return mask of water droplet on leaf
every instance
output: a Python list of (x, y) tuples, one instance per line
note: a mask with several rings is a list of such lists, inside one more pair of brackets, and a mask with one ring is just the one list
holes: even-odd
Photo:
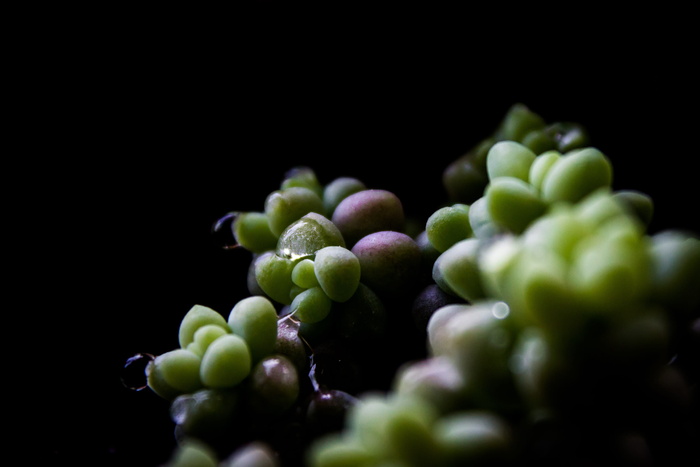
[(127, 359), (127, 360), (122, 370), (121, 379), (122, 384), (127, 388), (136, 391), (140, 391), (148, 387), (146, 370), (149, 363), (155, 359), (154, 355), (146, 353), (139, 353)]

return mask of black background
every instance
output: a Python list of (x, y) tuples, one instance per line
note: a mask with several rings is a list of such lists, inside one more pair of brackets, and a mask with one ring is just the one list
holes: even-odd
[[(173, 441), (166, 403), (147, 391), (133, 393), (120, 384), (120, 370), (127, 358), (139, 352), (160, 353), (176, 347), (179, 320), (193, 304), (204, 304), (225, 313), (246, 294), (245, 279), (250, 258), (244, 250), (222, 250), (211, 234), (211, 225), (227, 211), (261, 210), (266, 194), (277, 188), (286, 170), (299, 165), (312, 166), (323, 184), (341, 175), (357, 176), (369, 186), (393, 190), (403, 201), (407, 212), (423, 219), (446, 200), (440, 178), (445, 166), (492, 132), (510, 105), (521, 101), (546, 120), (583, 123), (597, 146), (613, 161), (616, 187), (637, 189), (652, 195), (657, 207), (653, 229), (669, 227), (697, 230), (697, 93), (690, 35), (681, 27), (663, 35), (647, 24), (672, 23), (672, 18), (644, 18), (645, 22), (621, 31), (619, 19), (604, 23), (592, 20), (571, 25), (567, 16), (539, 25), (512, 18), (508, 25), (489, 16), (473, 17), (427, 31), (420, 21), (403, 22), (390, 15), (377, 22), (351, 21), (341, 27), (335, 13), (320, 23), (303, 14), (293, 20), (271, 7), (253, 16), (239, 15), (228, 25), (179, 17), (177, 22), (154, 14), (143, 24), (125, 15), (109, 23), (97, 21), (88, 27), (65, 27), (40, 39), (20, 70), (28, 98), (17, 119), (28, 135), (22, 138), (30, 190), (41, 195), (26, 224), (31, 232), (30, 289), (22, 297), (23, 322), (39, 323), (43, 350), (27, 384), (34, 408), (22, 423), (40, 453), (52, 459), (106, 465), (157, 465), (168, 458)], [(474, 31), (473, 25), (486, 22), (490, 27)]]

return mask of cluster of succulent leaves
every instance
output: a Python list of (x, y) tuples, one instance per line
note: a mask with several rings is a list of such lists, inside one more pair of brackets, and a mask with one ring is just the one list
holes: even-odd
[[(459, 203), (438, 209), (426, 222), (427, 237), (440, 253), (434, 264), (433, 278), (442, 290), (463, 300), (436, 309), (427, 323), (429, 357), (401, 367), (388, 394), (362, 397), (342, 433), (329, 436), (313, 446), (309, 462), (316, 467), (332, 466), (352, 458), (350, 465), (500, 465), (544, 460), (565, 463), (583, 459), (600, 463), (609, 455), (634, 456), (623, 447), (629, 435), (647, 436), (673, 393), (659, 397), (659, 386), (678, 384), (673, 390), (688, 391), (680, 369), (667, 365), (677, 350), (679, 333), (698, 319), (700, 263), (700, 240), (677, 230), (648, 235), (645, 231), (653, 208), (649, 197), (636, 191), (612, 191), (610, 162), (600, 151), (589, 147), (566, 152), (548, 151), (537, 155), (518, 142), (504, 141), (494, 144), (486, 155), (489, 180), (482, 196), (469, 205)], [(532, 450), (532, 434), (546, 424), (581, 441), (569, 452), (552, 457)], [(615, 446), (602, 454), (590, 445)]]
[[(237, 212), (231, 227), (237, 244), (252, 253), (247, 287), (252, 295), (239, 301), (226, 320), (217, 312), (197, 304), (182, 320), (179, 349), (156, 358), (149, 367), (149, 386), (171, 402), (180, 444), (169, 465), (243, 466), (298, 462), (314, 467), (395, 465), (402, 466), (520, 465), (535, 461), (569, 462), (582, 457), (594, 463), (610, 455), (631, 459), (628, 439), (642, 440), (646, 450), (659, 434), (658, 415), (672, 402), (682, 411), (682, 402), (669, 395), (687, 391), (688, 374), (668, 363), (683, 346), (684, 330), (700, 319), (700, 241), (691, 233), (676, 231), (648, 232), (654, 209), (652, 198), (635, 190), (613, 190), (613, 161), (591, 144), (585, 129), (574, 123), (548, 123), (523, 105), (515, 104), (494, 133), (445, 168), (443, 183), (452, 202), (436, 208), (417, 233), (410, 233), (399, 197), (385, 190), (369, 188), (357, 179), (344, 176), (322, 185), (311, 168), (294, 168), (267, 198), (260, 212)], [(323, 368), (321, 356), (327, 347), (342, 347)], [(334, 378), (333, 364), (340, 368), (355, 385)], [(284, 427), (282, 438), (268, 437), (270, 426)], [(357, 357), (353, 365), (342, 366), (346, 356)]]

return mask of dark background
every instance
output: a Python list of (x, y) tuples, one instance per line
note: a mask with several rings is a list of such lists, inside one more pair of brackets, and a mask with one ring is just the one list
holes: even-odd
[(161, 353), (176, 347), (179, 320), (193, 304), (204, 304), (226, 314), (236, 301), (246, 296), (245, 279), (250, 257), (244, 250), (222, 250), (211, 234), (212, 223), (229, 211), (261, 210), (267, 194), (277, 188), (285, 172), (296, 165), (310, 165), (323, 183), (344, 175), (360, 177), (368, 186), (392, 190), (403, 200), (408, 213), (423, 219), (446, 200), (440, 178), (445, 166), (492, 132), (512, 103), (522, 102), (549, 122), (572, 121), (584, 124), (596, 145), (613, 161), (616, 187), (638, 189), (651, 195), (657, 204), (653, 229), (669, 227), (697, 230), (697, 92), (688, 34), (682, 27), (664, 36), (642, 25), (616, 38), (618, 23), (566, 27), (564, 19), (538, 36), (516, 19), (504, 30), (519, 26), (503, 45), (495, 43), (501, 26), (471, 35), (464, 33), (477, 20), (446, 26), (439, 38), (410, 22), (399, 33), (369, 34), (355, 23), (337, 30), (331, 22), (310, 31), (313, 22), (289, 23), (263, 15), (239, 35), (244, 18), (229, 26), (181, 22), (156, 30), (126, 21), (65, 30), (39, 42), (30, 61), (35, 71), (27, 74), (31, 104), (21, 114), (33, 127), (25, 141), (31, 182), (42, 195), (30, 224), (39, 244), (31, 258), (33, 286), (23, 301), (43, 330), (42, 373), (28, 385), (36, 412), (22, 425), (48, 459), (108, 465), (157, 465), (168, 458), (173, 442), (167, 404), (148, 392), (128, 391), (119, 380), (125, 360), (138, 352)]

